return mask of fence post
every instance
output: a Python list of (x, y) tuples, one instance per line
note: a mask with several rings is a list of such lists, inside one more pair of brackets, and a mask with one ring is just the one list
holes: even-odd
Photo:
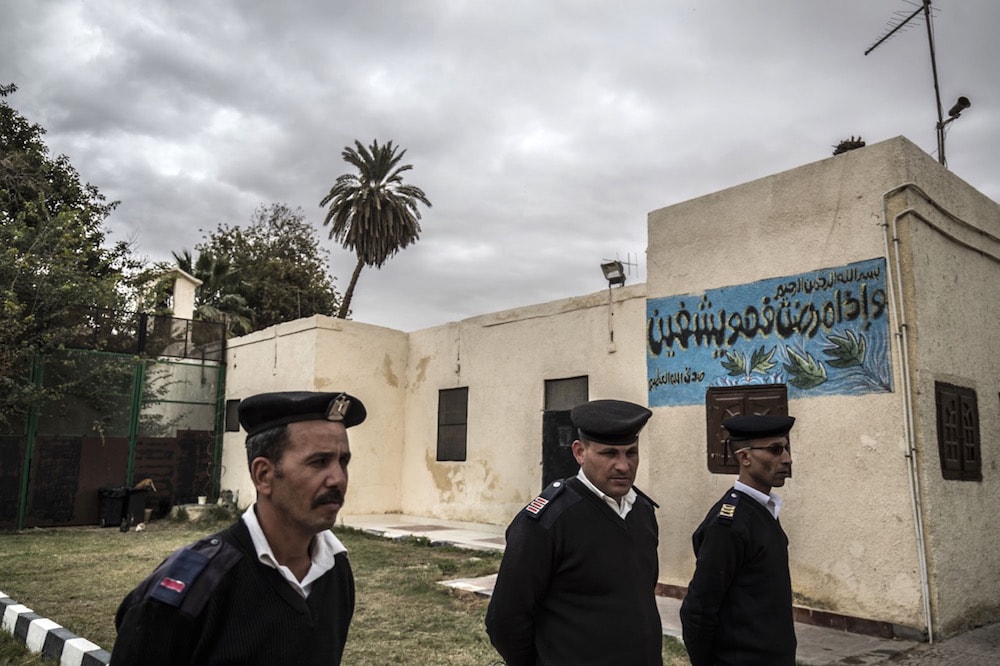
[(226, 367), (225, 356), (223, 355), (222, 363), (219, 365), (216, 396), (214, 459), (212, 479), (213, 492), (212, 496), (218, 498), (221, 492), (221, 468), (223, 440), (224, 440), (226, 410), (225, 405), (225, 393)]
[(140, 419), (142, 409), (143, 389), (145, 380), (146, 360), (138, 357), (133, 376), (133, 386), (129, 426), (129, 439), (126, 481), (126, 485), (132, 486), (135, 457)]
[[(25, 435), (25, 451), (21, 477), (21, 484), (16, 529), (20, 530), (24, 529), (28, 496), (29, 482), (40, 408), (37, 402), (33, 402), (29, 407)], [(30, 375), (30, 383), (40, 389), (43, 388), (44, 368), (43, 355), (35, 353), (32, 357)]]

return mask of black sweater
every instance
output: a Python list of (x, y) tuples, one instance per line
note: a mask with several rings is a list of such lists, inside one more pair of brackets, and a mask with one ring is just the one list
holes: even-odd
[(307, 600), (297, 593), (278, 571), (259, 563), (245, 524), (241, 519), (225, 530), (176, 552), (124, 599), (115, 618), (118, 635), (111, 658), (114, 666), (143, 665), (300, 665), (339, 664), (354, 608), (354, 580), (346, 553), (337, 554), (335, 567), (314, 582)]
[(652, 504), (640, 495), (624, 521), (577, 479), (566, 480), (561, 491), (536, 515), (526, 508), (517, 515), (507, 530), (507, 545), (486, 618), (486, 627), (494, 646), (507, 663), (515, 666), (585, 664), (642, 666), (662, 663), (662, 629), (655, 599), (655, 587), (658, 575), (658, 529)]
[(792, 596), (787, 553), (788, 540), (779, 523), (758, 501), (740, 491), (730, 490), (713, 507), (692, 537), (697, 564), (680, 612), (683, 629), (683, 638), (693, 666), (794, 666), (796, 645), (792, 612)]

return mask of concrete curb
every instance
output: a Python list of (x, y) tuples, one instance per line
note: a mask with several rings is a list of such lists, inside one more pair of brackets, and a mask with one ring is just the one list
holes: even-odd
[(0, 610), (2, 610), (2, 629), (26, 645), (29, 651), (36, 654), (40, 653), (47, 658), (57, 660), (61, 666), (107, 666), (110, 662), (110, 653), (91, 642), (74, 634), (60, 625), (35, 613), (29, 608), (16, 602), (4, 593), (0, 591)]

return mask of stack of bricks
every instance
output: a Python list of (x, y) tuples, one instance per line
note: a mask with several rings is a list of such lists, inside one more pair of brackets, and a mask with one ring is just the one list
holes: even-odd
[(33, 612), (30, 608), (19, 604), (0, 591), (0, 612), (2, 612), (2, 629), (24, 644), (30, 652), (55, 660), (62, 666), (106, 666), (110, 661), (110, 654), (93, 643), (72, 633), (58, 624)]

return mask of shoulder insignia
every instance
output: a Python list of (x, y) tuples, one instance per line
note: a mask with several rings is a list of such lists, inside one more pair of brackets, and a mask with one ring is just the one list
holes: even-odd
[(633, 485), (633, 489), (637, 495), (645, 499), (652, 505), (654, 509), (660, 508), (658, 504), (650, 497), (638, 488)]
[[(157, 572), (152, 588), (148, 594), (152, 598), (175, 607), (181, 607), (198, 579), (222, 550), (224, 545), (222, 540), (217, 536), (211, 536), (181, 549), (168, 558)], [(227, 556), (223, 565), (227, 570), (231, 564)]]
[(735, 516), (735, 513), (739, 502), (740, 494), (734, 490), (729, 492), (721, 505), (720, 510), (715, 521), (725, 525), (730, 525)]
[(207, 565), (210, 557), (186, 547), (180, 551), (165, 567), (162, 574), (150, 594), (152, 598), (176, 607), (180, 606), (187, 592)]
[(565, 481), (559, 480), (552, 483), (542, 491), (540, 495), (535, 498), (524, 507), (524, 511), (530, 516), (537, 519), (540, 515), (551, 502), (562, 493), (565, 487)]

